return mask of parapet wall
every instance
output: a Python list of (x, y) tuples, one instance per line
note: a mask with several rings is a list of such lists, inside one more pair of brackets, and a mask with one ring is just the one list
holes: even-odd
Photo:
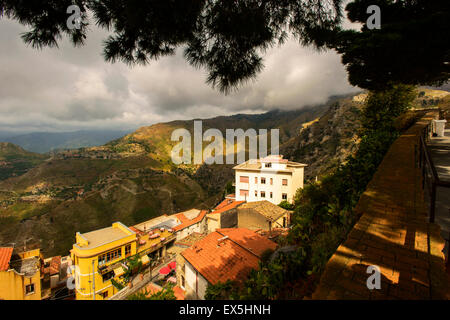
[[(404, 133), (393, 143), (359, 201), (355, 209), (361, 216), (348, 236), (328, 262), (319, 284), (312, 297), (314, 299), (450, 299), (450, 280), (445, 271), (444, 242), (440, 234), (439, 226), (428, 222), (427, 207), (424, 201), (421, 173), (417, 165), (416, 154), (422, 129), (435, 117), (435, 113), (428, 113)], [(367, 268), (372, 265), (378, 266), (381, 273), (381, 289), (368, 289), (367, 280), (373, 273), (367, 273)]]

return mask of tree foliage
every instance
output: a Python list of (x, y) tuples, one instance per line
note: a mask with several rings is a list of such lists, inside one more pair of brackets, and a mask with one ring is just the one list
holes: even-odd
[[(354, 0), (346, 6), (347, 16), (351, 22), (363, 24), (361, 30), (347, 30), (331, 31), (325, 30), (321, 36), (330, 48), (334, 49), (342, 55), (342, 61), (348, 72), (350, 83), (359, 87), (371, 90), (383, 90), (391, 87), (393, 83), (400, 83), (414, 85), (439, 85), (448, 81), (450, 74), (450, 2), (446, 0)], [(381, 29), (368, 29), (367, 22), (369, 15), (365, 12), (370, 5), (378, 5), (381, 10)]]
[(285, 200), (281, 202), (280, 202), (278, 206), (284, 209), (289, 210), (291, 210), (295, 207), (292, 204)]
[(236, 283), (230, 280), (225, 281), (227, 282), (219, 282), (213, 285), (211, 284), (208, 285), (205, 294), (205, 300), (226, 300), (235, 298), (238, 299), (237, 294), (238, 296), (238, 288)]
[(141, 291), (127, 297), (127, 300), (176, 300), (176, 298), (173, 289), (173, 285), (169, 284), (160, 290), (152, 294), (146, 289), (142, 292)]
[[(435, 85), (448, 81), (450, 72), (450, 31), (450, 2), (445, 0), (353, 0), (346, 6), (347, 16), (352, 22), (363, 24), (361, 30), (343, 29), (341, 22), (343, 17), (342, 0), (238, 0), (232, 1), (204, 0), (0, 0), (0, 6), (6, 16), (28, 26), (31, 30), (21, 35), (25, 42), (36, 48), (57, 46), (62, 37), (67, 36), (74, 45), (83, 45), (91, 23), (112, 33), (105, 41), (103, 53), (106, 60), (111, 62), (122, 61), (130, 65), (148, 63), (163, 56), (173, 55), (179, 47), (184, 50), (184, 57), (192, 66), (204, 68), (208, 71), (207, 83), (226, 92), (256, 77), (263, 68), (263, 55), (267, 49), (282, 43), (290, 36), (296, 39), (303, 45), (311, 45), (319, 49), (332, 48), (342, 55), (342, 61), (348, 70), (350, 84), (373, 90), (385, 89), (395, 83)], [(69, 15), (65, 12), (71, 4), (79, 5), (83, 19), (80, 29), (70, 30), (66, 24)], [(366, 24), (368, 17), (367, 8), (371, 5), (378, 5), (381, 9), (381, 29), (369, 30)]]

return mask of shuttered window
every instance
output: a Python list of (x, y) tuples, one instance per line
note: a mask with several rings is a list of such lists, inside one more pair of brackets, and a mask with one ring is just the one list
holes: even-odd
[(240, 176), (240, 182), (243, 183), (249, 183), (249, 177), (247, 176)]

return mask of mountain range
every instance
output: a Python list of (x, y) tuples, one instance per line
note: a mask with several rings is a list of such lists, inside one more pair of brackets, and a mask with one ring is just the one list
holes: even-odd
[(0, 132), (0, 141), (12, 143), (19, 146), (28, 151), (39, 153), (46, 153), (52, 151), (56, 151), (60, 150), (101, 145), (110, 141), (121, 137), (131, 132), (133, 130), (78, 130), (80, 131), (68, 132), (35, 132), (20, 134), (6, 131)]
[[(86, 232), (109, 226), (112, 222), (119, 221), (127, 225), (132, 225), (163, 214), (169, 214), (193, 208), (210, 209), (222, 199), (225, 186), (234, 179), (233, 165), (182, 164), (176, 166), (171, 160), (171, 151), (176, 142), (170, 140), (174, 129), (183, 128), (193, 132), (194, 120), (166, 122), (144, 127), (102, 145), (65, 150), (45, 155), (31, 153), (9, 143), (0, 150), (0, 160), (8, 166), (10, 162), (28, 159), (35, 161), (23, 172), (19, 172), (0, 181), (0, 244), (5, 245), (14, 243), (40, 246), (46, 256), (67, 254), (75, 240), (75, 232)], [(203, 119), (203, 132), (209, 128), (216, 128), (225, 133), (226, 129), (269, 129), (280, 128), (280, 153), (290, 160), (308, 164), (305, 174), (307, 181), (326, 174), (345, 161), (346, 157), (356, 150), (358, 143), (357, 131), (365, 94), (356, 94), (332, 98), (325, 104), (292, 111), (275, 110), (264, 114), (254, 115), (242, 114)], [(421, 99), (428, 99), (428, 94), (424, 94)]]

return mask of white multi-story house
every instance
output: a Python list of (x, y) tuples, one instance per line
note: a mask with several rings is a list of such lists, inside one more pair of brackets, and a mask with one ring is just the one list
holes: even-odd
[(304, 176), (304, 168), (308, 165), (294, 162), (283, 159), (283, 155), (271, 155), (264, 158), (256, 160), (249, 160), (234, 167), (235, 173), (236, 200), (249, 202), (265, 200), (269, 201), (276, 205), (285, 200), (292, 203), (297, 189), (303, 188)]

